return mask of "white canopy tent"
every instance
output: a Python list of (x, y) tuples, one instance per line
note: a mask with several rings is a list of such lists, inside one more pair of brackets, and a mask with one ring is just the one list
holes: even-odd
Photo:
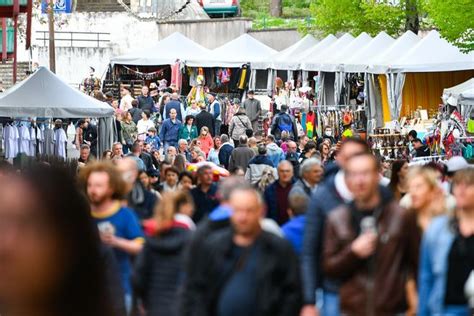
[(193, 67), (227, 67), (234, 68), (241, 67), (243, 64), (250, 63), (252, 69), (269, 69), (272, 65), (272, 58), (277, 52), (277, 51), (267, 46), (248, 34), (243, 34), (237, 38), (221, 46), (216, 48), (208, 53), (200, 54), (195, 54), (186, 60), (186, 65)]
[(474, 53), (466, 54), (462, 53), (458, 48), (449, 43), (444, 39), (440, 35), (437, 31), (431, 31), (429, 34), (399, 58), (393, 61), (388, 71), (393, 73), (426, 72), (434, 72), (453, 71), (474, 69)]
[(322, 47), (318, 54), (317, 52), (313, 55), (308, 55), (302, 56), (303, 60), (302, 59), (301, 69), (309, 71), (315, 71), (319, 70), (321, 62), (329, 58), (351, 43), (355, 39), (351, 34), (346, 33), (327, 47), (326, 48)]
[(178, 59), (184, 61), (192, 58), (197, 55), (205, 55), (210, 53), (210, 50), (196, 43), (179, 32), (175, 32), (152, 46), (147, 48), (138, 50), (124, 55), (112, 58), (110, 62), (113, 65), (118, 64), (123, 65), (146, 66), (173, 65)]
[(387, 72), (390, 67), (390, 64), (417, 44), (422, 38), (419, 37), (411, 31), (407, 31), (401, 36), (397, 39), (388, 47), (384, 50), (379, 51), (378, 54), (366, 62), (367, 67), (365, 72), (377, 74), (382, 74)]
[(297, 70), (299, 66), (299, 62), (297, 60), (297, 56), (317, 45), (320, 42), (315, 38), (312, 35), (308, 34), (299, 41), (287, 48), (281, 51), (274, 56), (273, 60), (273, 64), (272, 68), (279, 70)]
[(112, 117), (114, 114), (114, 109), (105, 103), (97, 100), (71, 87), (50, 71), (44, 67), (40, 67), (38, 70), (25, 80), (15, 85), (0, 96), (0, 116), (9, 117), (31, 117), (54, 118), (52, 117), (67, 118), (102, 117)]
[(465, 119), (466, 118), (469, 117), (472, 109), (474, 109), (474, 78), (472, 78), (467, 81), (453, 87), (444, 89), (442, 99), (445, 104), (448, 103), (460, 107), (461, 113)]
[(372, 38), (371, 36), (364, 32), (363, 32), (347, 45), (327, 58), (323, 59), (319, 65), (317, 70), (329, 72), (334, 72), (340, 70), (340, 66), (345, 63), (345, 61), (355, 54), (354, 53), (361, 51), (364, 47), (368, 45)]
[(344, 58), (343, 61), (344, 64), (343, 67), (344, 72), (349, 73), (363, 73), (367, 68), (367, 62), (369, 62), (379, 53), (384, 51), (390, 47), (396, 40), (384, 32), (381, 32), (375, 37), (363, 48), (359, 50), (354, 52), (349, 58)]

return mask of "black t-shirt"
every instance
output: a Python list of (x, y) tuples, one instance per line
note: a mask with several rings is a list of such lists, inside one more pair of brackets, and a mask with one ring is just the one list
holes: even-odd
[(252, 245), (252, 246), (245, 248), (234, 245), (231, 254), (231, 263), (237, 262), (231, 275), (221, 290), (217, 305), (217, 316), (257, 316), (257, 260), (260, 250), (257, 244)]
[(474, 268), (474, 234), (468, 237), (464, 237), (459, 234), (455, 239), (449, 252), (447, 277), (445, 301), (445, 305), (467, 305), (467, 300), (464, 291), (465, 284), (468, 279), (471, 272)]

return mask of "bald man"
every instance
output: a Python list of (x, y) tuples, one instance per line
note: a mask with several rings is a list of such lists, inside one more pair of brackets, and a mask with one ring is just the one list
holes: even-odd
[(287, 211), (288, 207), (288, 196), (294, 182), (294, 173), (293, 166), (288, 160), (284, 160), (279, 163), (277, 170), (278, 174), (278, 179), (267, 188), (264, 193), (264, 196), (267, 207), (267, 217), (268, 217), (274, 220), (280, 225), (286, 224), (289, 218)]

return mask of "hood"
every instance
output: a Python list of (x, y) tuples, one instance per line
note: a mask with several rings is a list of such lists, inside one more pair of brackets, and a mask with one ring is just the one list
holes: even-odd
[(271, 167), (273, 167), (273, 165), (270, 159), (265, 155), (257, 155), (249, 161), (249, 165), (252, 164), (259, 164), (257, 165), (265, 164)]
[(149, 247), (154, 251), (162, 253), (175, 253), (180, 251), (187, 245), (189, 240), (190, 240), (191, 232), (187, 229), (179, 227), (174, 227), (170, 229), (152, 237), (147, 238), (146, 242)]
[(275, 143), (269, 143), (271, 144), (267, 145), (267, 152), (269, 151), (274, 152), (279, 151), (277, 150), (282, 149)]

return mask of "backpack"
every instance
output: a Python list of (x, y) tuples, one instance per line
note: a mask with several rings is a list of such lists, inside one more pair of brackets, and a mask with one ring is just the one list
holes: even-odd
[(280, 114), (278, 122), (278, 128), (281, 132), (286, 131), (291, 134), (293, 130), (293, 125), (291, 117), (288, 114), (284, 113), (282, 114)]

